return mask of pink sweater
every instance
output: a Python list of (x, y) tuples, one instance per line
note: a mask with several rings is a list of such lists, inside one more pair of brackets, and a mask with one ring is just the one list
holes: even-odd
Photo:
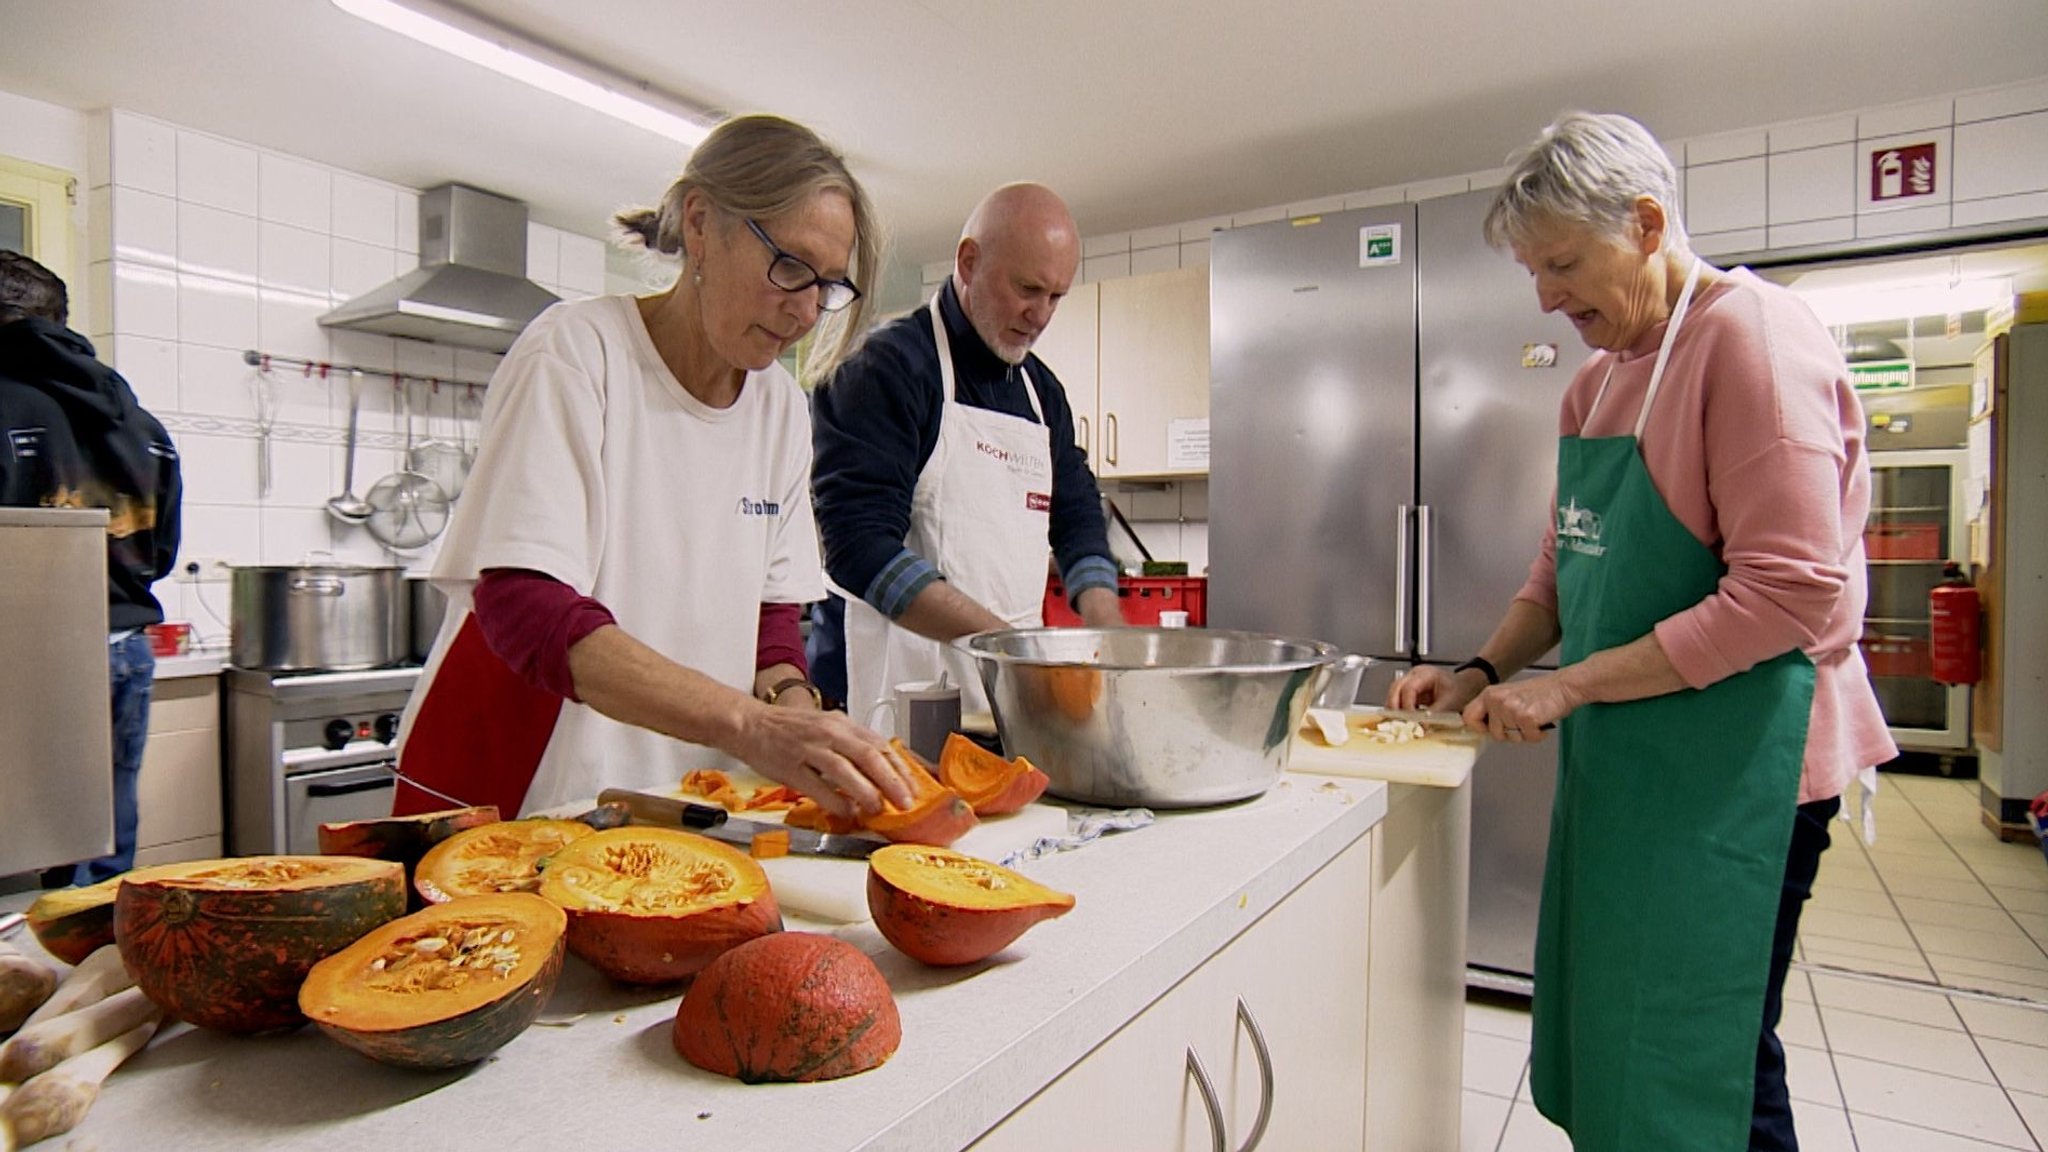
[[(1654, 633), (1672, 665), (1693, 687), (1704, 687), (1797, 647), (1805, 651), (1817, 669), (1799, 802), (1838, 797), (1857, 771), (1897, 755), (1857, 646), (1867, 594), (1863, 533), (1871, 491), (1861, 410), (1835, 343), (1802, 300), (1740, 268), (1698, 291), (1674, 346), (1640, 446), (1654, 485), (1675, 516), (1729, 569), (1712, 595), (1658, 623)], [(1578, 371), (1561, 404), (1560, 435), (1632, 435), (1664, 331), (1658, 324), (1623, 354), (1597, 353)], [(1519, 597), (1557, 611), (1553, 522)], [(1611, 362), (1614, 377), (1589, 426), (1585, 419)]]

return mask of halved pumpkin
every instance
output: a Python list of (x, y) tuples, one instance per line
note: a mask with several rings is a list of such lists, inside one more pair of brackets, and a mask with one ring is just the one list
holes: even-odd
[(630, 827), (594, 833), (565, 846), (553, 856), (544, 874), (539, 893), (568, 912), (568, 949), (617, 982), (644, 985), (672, 983), (695, 975), (720, 954), (740, 944), (783, 929), (779, 908), (761, 865), (733, 847), (676, 828)]
[(459, 832), (431, 848), (415, 867), (413, 883), (420, 896), (430, 903), (442, 903), (461, 897), (520, 891), (531, 892), (539, 889), (543, 862), (571, 842), (595, 834), (591, 826), (575, 820), (523, 819), (489, 824)]
[(116, 894), (114, 924), (121, 960), (148, 998), (171, 1014), (199, 1026), (227, 1032), (258, 1032), (302, 1024), (297, 995), (310, 968), (405, 911), (404, 873), (399, 863), (354, 857), (270, 856), (206, 861), (166, 866), (147, 879), (126, 878)]
[(1074, 905), (1075, 897), (1049, 888), (1007, 869), (948, 849), (913, 845), (893, 845), (878, 850), (870, 857), (867, 890), (869, 908), (879, 931), (899, 950), (923, 963), (940, 966), (974, 963), (1002, 950), (1038, 922), (1066, 914)]
[(1049, 778), (1023, 757), (1007, 760), (956, 731), (949, 735), (939, 759), (937, 779), (967, 801), (978, 817), (1014, 813), (1038, 798), (1049, 784)]
[(458, 832), (500, 821), (499, 809), (489, 805), (446, 810), (401, 817), (397, 816), (337, 823), (322, 823), (318, 828), (318, 845), (322, 855), (348, 855), (396, 861), (410, 869), (435, 845)]
[(678, 1007), (672, 1038), (679, 1055), (702, 1069), (748, 1082), (810, 1082), (849, 1076), (881, 1065), (894, 1053), (901, 1041), (900, 1015), (887, 982), (872, 961), (852, 945), (832, 937), (808, 933), (780, 933), (738, 946), (714, 960), (694, 981)]
[(114, 899), (121, 881), (144, 878), (179, 866), (170, 865), (139, 868), (88, 886), (52, 890), (39, 896), (26, 912), (27, 923), (43, 948), (56, 958), (75, 966), (101, 947), (114, 942)]
[(474, 897), (437, 905), (387, 923), (313, 967), (298, 994), (299, 1009), (331, 1038), (379, 1062), (402, 1067), (428, 1069), (454, 1067), (479, 1061), (523, 1032), (544, 1008), (563, 967), (566, 914), (536, 894), (509, 893)]

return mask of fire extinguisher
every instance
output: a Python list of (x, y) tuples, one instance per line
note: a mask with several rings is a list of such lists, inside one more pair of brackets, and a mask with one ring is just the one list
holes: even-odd
[(1952, 685), (1976, 684), (1981, 676), (1981, 618), (1979, 594), (1959, 565), (1952, 561), (1943, 566), (1942, 581), (1930, 591), (1932, 677), (1936, 682)]

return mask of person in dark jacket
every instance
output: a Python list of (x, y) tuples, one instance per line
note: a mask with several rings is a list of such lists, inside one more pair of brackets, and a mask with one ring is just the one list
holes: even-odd
[(109, 654), (116, 847), (113, 855), (49, 870), (42, 876), (45, 888), (98, 882), (132, 868), (137, 826), (137, 780), (145, 741), (155, 662), (143, 629), (165, 618), (150, 585), (172, 570), (178, 548), (182, 484), (177, 451), (162, 425), (140, 406), (125, 379), (98, 360), (91, 342), (68, 328), (68, 296), (63, 281), (33, 259), (0, 250), (0, 457), (0, 506), (108, 509)]

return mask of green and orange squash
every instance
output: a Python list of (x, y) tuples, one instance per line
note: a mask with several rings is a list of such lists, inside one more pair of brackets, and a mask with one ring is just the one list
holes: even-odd
[(237, 1033), (259, 1032), (301, 1025), (297, 994), (312, 966), (405, 912), (404, 874), (399, 863), (354, 857), (272, 856), (204, 861), (167, 866), (147, 878), (127, 878), (115, 897), (114, 927), (122, 963), (150, 1000), (172, 1015), (204, 1028)]
[(433, 906), (385, 924), (313, 966), (298, 994), (299, 1009), (332, 1039), (379, 1062), (406, 1068), (438, 1069), (478, 1062), (522, 1033), (543, 1010), (563, 968), (566, 915), (549, 901), (525, 892), (470, 897)]
[(736, 947), (717, 958), (697, 976), (678, 1008), (672, 1038), (679, 1055), (699, 1068), (749, 1083), (821, 1081), (861, 1073), (885, 1063), (901, 1044), (900, 1014), (887, 982), (873, 962), (852, 945), (832, 937), (807, 933), (779, 933)]
[(1051, 889), (1003, 867), (947, 849), (913, 845), (892, 845), (878, 850), (870, 857), (867, 887), (868, 905), (878, 930), (896, 949), (928, 965), (947, 966), (975, 963), (1001, 951), (1037, 923), (1064, 915), (1074, 907), (1074, 896)]
[(593, 833), (564, 846), (550, 858), (539, 893), (567, 911), (567, 948), (616, 982), (635, 985), (669, 984), (692, 977), (729, 949), (782, 929), (780, 910), (761, 864), (736, 848), (675, 828), (629, 827)]
[(337, 823), (322, 823), (317, 830), (319, 851), (324, 855), (349, 855), (400, 862), (410, 871), (432, 847), (460, 831), (500, 821), (499, 810), (493, 805), (451, 809), (408, 816), (395, 816)]
[(75, 966), (99, 948), (114, 942), (114, 899), (121, 882), (130, 879), (143, 879), (178, 865), (139, 868), (91, 885), (52, 890), (39, 896), (25, 914), (28, 925), (44, 949), (58, 959)]

